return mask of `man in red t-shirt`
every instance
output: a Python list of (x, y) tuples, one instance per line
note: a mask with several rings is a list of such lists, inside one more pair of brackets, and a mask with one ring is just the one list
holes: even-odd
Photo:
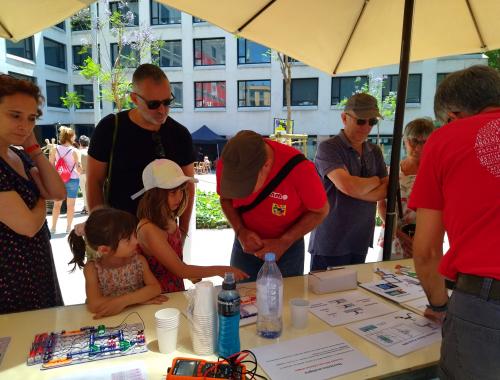
[(245, 130), (235, 135), (225, 146), (217, 166), (217, 191), (221, 197), (221, 206), (235, 232), (235, 238), (231, 258), (231, 265), (242, 269), (250, 276), (249, 281), (254, 281), (263, 261), (264, 254), (273, 251), (283, 276), (303, 275), (305, 249), (303, 236), (320, 223), (327, 214), (329, 209), (325, 191), (313, 163), (307, 160), (298, 163), (280, 183), (263, 200), (250, 210), (242, 212), (240, 207), (250, 205), (289, 160), (301, 152), (283, 144), (263, 138), (253, 131)]
[[(436, 93), (434, 106), (436, 117), (447, 124), (433, 133), (424, 147), (422, 159), (414, 187), (410, 198), (409, 207), (417, 210), (417, 226), (413, 247), (413, 254), (416, 270), (429, 302), (424, 315), (438, 321), (444, 320), (440, 367), (441, 378), (472, 379), (489, 379), (498, 378), (500, 371), (500, 274), (500, 75), (496, 70), (485, 66), (474, 66), (449, 75), (440, 85)], [(442, 247), (445, 230), (450, 242), (450, 250), (443, 256)], [(455, 289), (449, 301), (445, 285), (445, 277)]]

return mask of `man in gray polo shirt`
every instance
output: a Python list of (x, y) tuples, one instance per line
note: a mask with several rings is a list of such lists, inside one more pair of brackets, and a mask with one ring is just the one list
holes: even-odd
[(388, 180), (387, 171), (380, 148), (366, 140), (373, 127), (381, 116), (379, 112), (376, 99), (369, 94), (359, 93), (349, 98), (341, 116), (344, 128), (338, 135), (321, 143), (318, 147), (315, 164), (324, 184), (330, 206), (330, 212), (323, 222), (312, 232), (309, 244), (309, 251), (311, 255), (311, 270), (323, 270), (330, 266), (364, 263), (368, 249), (372, 245), (375, 224), (376, 202), (385, 198)]

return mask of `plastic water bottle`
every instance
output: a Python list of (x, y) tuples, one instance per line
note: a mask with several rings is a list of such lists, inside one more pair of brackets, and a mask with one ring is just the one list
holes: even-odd
[(219, 355), (226, 358), (240, 351), (239, 325), (240, 317), (240, 297), (238, 292), (236, 289), (236, 285), (233, 272), (225, 273), (225, 277), (222, 285), (222, 289), (218, 296), (218, 306), (219, 326), (217, 350)]
[(265, 257), (265, 261), (258, 274), (256, 283), (257, 291), (256, 295), (258, 312), (257, 317), (257, 332), (259, 336), (272, 339), (280, 336), (282, 331), (282, 316), (283, 294), (283, 278), (276, 262), (274, 253), (266, 253)]

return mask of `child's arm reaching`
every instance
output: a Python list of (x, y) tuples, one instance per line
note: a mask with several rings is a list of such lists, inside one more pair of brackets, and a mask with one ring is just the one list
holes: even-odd
[(234, 267), (228, 266), (203, 266), (187, 265), (181, 260), (165, 238), (165, 232), (154, 224), (150, 222), (144, 223), (146, 220), (141, 220), (137, 233), (138, 240), (141, 247), (145, 253), (154, 257), (173, 274), (181, 278), (198, 278), (209, 277), (217, 275), (223, 277), (225, 272), (233, 272), (237, 281), (249, 277), (246, 273)]
[(95, 313), (94, 317), (95, 319), (107, 316), (115, 315), (119, 313), (126, 307), (135, 304), (143, 303), (157, 298), (161, 291), (160, 285), (151, 273), (145, 259), (141, 255), (140, 258), (145, 272), (148, 271), (153, 278), (148, 277), (148, 284), (145, 279), (145, 286), (133, 292), (119, 296), (113, 297), (107, 297), (103, 296), (99, 288), (97, 271), (93, 262), (87, 263), (84, 268), (84, 272), (86, 283), (87, 305), (90, 312)]

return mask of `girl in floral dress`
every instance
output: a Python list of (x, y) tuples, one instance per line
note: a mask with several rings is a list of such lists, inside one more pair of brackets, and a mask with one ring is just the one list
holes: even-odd
[(182, 253), (183, 243), (180, 229), (177, 223), (177, 219), (185, 210), (187, 203), (187, 182), (198, 182), (194, 178), (185, 176), (182, 170), (175, 162), (165, 159), (160, 159), (152, 162), (144, 169), (143, 174), (144, 189), (133, 195), (134, 198), (144, 194), (138, 206), (138, 216), (140, 220), (137, 229), (139, 243), (153, 273), (160, 282), (163, 292), (172, 292), (184, 290), (183, 278), (198, 279), (203, 277), (224, 276), (224, 272), (233, 272), (237, 280), (243, 279), (248, 277), (245, 273), (236, 268), (228, 266), (198, 266), (185, 264), (182, 260)]
[[(86, 285), (87, 304), (89, 311), (95, 314), (94, 319), (119, 314), (125, 307), (136, 304), (160, 304), (168, 298), (160, 295), (161, 289), (160, 285), (150, 270), (146, 260), (142, 255), (138, 254), (137, 240), (135, 231), (136, 227), (136, 220), (133, 215), (123, 211), (110, 208), (102, 208), (92, 212), (84, 225), (79, 225), (70, 233), (68, 240), (74, 257), (69, 264), (83, 268)], [(86, 257), (86, 249), (87, 245), (95, 251), (97, 258)]]

